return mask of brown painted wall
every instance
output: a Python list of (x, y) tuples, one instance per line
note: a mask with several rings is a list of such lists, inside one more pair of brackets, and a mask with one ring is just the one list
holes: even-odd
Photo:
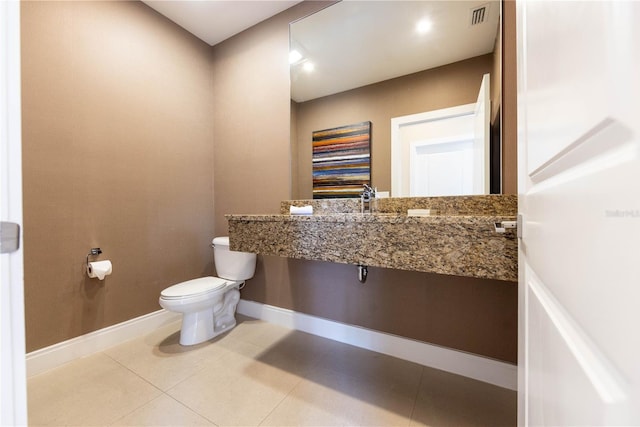
[(391, 191), (391, 118), (476, 102), (483, 74), (492, 73), (493, 55), (489, 54), (434, 69), (421, 72), (306, 102), (297, 104), (296, 148), (297, 154), (297, 193), (293, 194), (294, 199), (305, 199), (312, 198), (312, 158), (311, 135), (313, 131), (366, 121), (372, 121), (372, 183), (380, 191)]
[[(210, 47), (139, 2), (22, 2), (22, 69), (25, 283), (27, 352), (160, 309), (157, 299), (161, 290), (167, 285), (213, 272), (210, 240), (214, 233), (213, 224), (211, 56)], [(102, 258), (113, 262), (113, 274), (102, 281), (87, 278), (84, 269), (85, 257), (91, 247), (102, 247)]]
[(515, 0), (504, 0), (503, 5), (503, 31), (502, 35), (503, 43), (503, 106), (502, 110), (503, 118), (502, 152), (503, 176), (503, 194), (518, 194), (517, 183), (517, 64), (516, 11)]
[(260, 257), (256, 277), (250, 280), (242, 292), (242, 298), (367, 328), (515, 363), (517, 359), (517, 288), (516, 283), (369, 267), (368, 281), (362, 285), (357, 278), (357, 267), (352, 265), (279, 258), (266, 256)]
[[(242, 291), (242, 298), (445, 346), (512, 362), (516, 361), (517, 333), (517, 287), (513, 283), (372, 268), (367, 283), (363, 285), (357, 281), (356, 266), (260, 256), (256, 275)], [(224, 213), (279, 213), (279, 201), (289, 198), (290, 148), (289, 139), (290, 115), (302, 115), (300, 108), (289, 111), (289, 74), (287, 62), (288, 38), (288, 23), (312, 10), (314, 6), (305, 2), (215, 47), (214, 64), (215, 182), (216, 232), (223, 235), (227, 229)], [(369, 115), (360, 120), (362, 107), (353, 106), (352, 112), (345, 108), (340, 124), (361, 120), (370, 120)], [(407, 106), (398, 109), (398, 115), (416, 112)], [(383, 162), (383, 153), (373, 152), (374, 162)], [(295, 179), (294, 188), (306, 185), (301, 179)], [(310, 166), (299, 161), (297, 167), (301, 170)], [(384, 138), (374, 136), (375, 145)], [(386, 180), (390, 178), (375, 176), (375, 180)], [(483, 67), (491, 67), (489, 57)], [(374, 170), (382, 170), (374, 163)], [(303, 146), (296, 148), (302, 154)]]
[[(245, 213), (278, 212), (280, 201), (290, 198), (291, 169), (289, 136), (290, 132), (289, 120), (290, 112), (288, 55), (288, 24), (296, 15), (285, 12), (239, 34), (213, 48), (213, 92), (214, 112), (212, 119), (214, 126), (215, 156), (214, 170), (215, 192), (215, 230), (220, 235), (226, 233), (227, 224), (223, 214), (239, 212)], [(309, 9), (310, 5), (303, 4), (297, 9)]]

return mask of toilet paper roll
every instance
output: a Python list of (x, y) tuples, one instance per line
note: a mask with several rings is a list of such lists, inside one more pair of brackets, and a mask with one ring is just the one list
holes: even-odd
[(112, 264), (108, 259), (103, 261), (89, 262), (87, 269), (88, 276), (91, 278), (97, 278), (102, 281), (106, 276), (112, 274)]

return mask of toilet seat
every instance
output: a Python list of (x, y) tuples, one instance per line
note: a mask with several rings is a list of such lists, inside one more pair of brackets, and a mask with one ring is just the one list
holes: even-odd
[(174, 300), (202, 296), (218, 291), (226, 287), (230, 282), (227, 280), (216, 277), (202, 277), (177, 284), (164, 289), (161, 293), (161, 298), (165, 300)]

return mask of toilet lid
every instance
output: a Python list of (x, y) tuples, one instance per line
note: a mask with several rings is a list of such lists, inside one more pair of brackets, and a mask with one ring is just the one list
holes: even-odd
[(166, 298), (177, 298), (193, 296), (218, 290), (224, 287), (229, 282), (225, 280), (217, 277), (204, 277), (202, 278), (194, 279), (171, 286), (161, 292), (161, 297)]

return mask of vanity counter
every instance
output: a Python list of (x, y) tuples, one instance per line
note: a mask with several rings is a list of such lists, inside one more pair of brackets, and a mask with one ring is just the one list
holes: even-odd
[(275, 214), (271, 215), (226, 215), (229, 225), (230, 249), (260, 254), (409, 270), (510, 281), (517, 281), (517, 242), (515, 230), (509, 230), (505, 233), (497, 233), (494, 223), (505, 221), (515, 221), (515, 215), (450, 215), (410, 216), (398, 213), (325, 213), (310, 215)]

